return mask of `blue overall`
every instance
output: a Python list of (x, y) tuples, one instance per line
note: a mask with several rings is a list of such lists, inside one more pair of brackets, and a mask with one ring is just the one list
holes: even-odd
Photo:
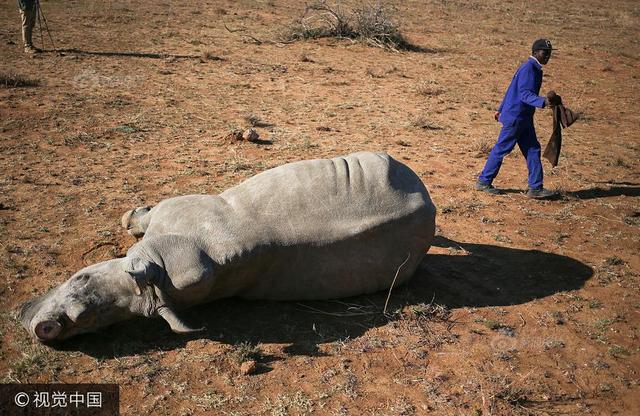
[(518, 68), (508, 88), (504, 98), (498, 110), (500, 114), (499, 120), (503, 125), (496, 144), (492, 149), (487, 160), (484, 168), (478, 179), (483, 183), (490, 185), (498, 174), (504, 157), (511, 152), (517, 143), (527, 163), (529, 189), (540, 189), (543, 185), (543, 171), (541, 161), (541, 146), (537, 139), (534, 127), (533, 118), (536, 107), (541, 108), (545, 107), (545, 98), (538, 95), (542, 84), (542, 67), (534, 58), (532, 56)]

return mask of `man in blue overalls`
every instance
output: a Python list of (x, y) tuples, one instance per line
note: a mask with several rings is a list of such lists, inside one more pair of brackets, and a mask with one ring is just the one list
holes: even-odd
[(492, 149), (486, 162), (485, 166), (476, 183), (476, 189), (493, 194), (500, 194), (501, 191), (493, 187), (492, 183), (499, 171), (504, 157), (509, 154), (517, 143), (526, 160), (528, 169), (528, 197), (542, 199), (552, 197), (553, 193), (543, 188), (543, 172), (541, 160), (541, 146), (537, 139), (534, 127), (533, 118), (536, 107), (541, 108), (552, 104), (544, 97), (538, 95), (542, 84), (542, 66), (548, 63), (552, 49), (551, 41), (544, 39), (540, 39), (535, 41), (532, 47), (532, 56), (518, 68), (495, 115), (496, 120), (500, 121), (503, 125), (496, 144)]

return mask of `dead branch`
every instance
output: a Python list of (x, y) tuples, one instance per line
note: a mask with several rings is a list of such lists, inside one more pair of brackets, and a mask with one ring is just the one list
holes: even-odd
[(372, 315), (376, 313), (371, 311), (367, 312), (355, 312), (347, 313), (329, 312), (323, 311), (305, 304), (301, 303), (297, 303), (297, 305), (301, 306), (308, 309), (314, 313), (337, 317), (350, 317), (363, 316)]
[(88, 250), (83, 253), (82, 252), (81, 258), (85, 266), (89, 265), (86, 261), (85, 257), (92, 252), (101, 247), (105, 246), (109, 246), (118, 247), (118, 244), (114, 242), (108, 241), (102, 241), (104, 242), (99, 242), (97, 243)]
[(387, 308), (390, 297), (401, 268), (406, 264), (410, 257), (410, 252), (409, 252), (407, 257), (403, 263), (399, 266), (397, 270), (391, 285), (389, 289), (388, 296), (387, 296), (383, 310), (383, 315), (387, 315)]
[[(245, 28), (239, 29), (230, 29), (227, 25), (225, 21), (223, 19), (223, 24), (226, 30), (230, 32), (230, 33), (245, 32), (246, 30)], [(260, 45), (264, 43), (264, 42), (251, 35), (243, 33), (241, 36), (244, 36), (251, 39), (256, 45)]]

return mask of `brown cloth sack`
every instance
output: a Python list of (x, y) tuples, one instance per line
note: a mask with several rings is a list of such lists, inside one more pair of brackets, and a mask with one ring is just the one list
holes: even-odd
[(562, 128), (567, 128), (577, 120), (578, 114), (563, 106), (561, 98), (552, 91), (547, 95), (553, 106), (552, 108), (553, 116), (553, 130), (549, 141), (542, 155), (550, 162), (553, 167), (557, 166), (560, 153), (562, 138)]

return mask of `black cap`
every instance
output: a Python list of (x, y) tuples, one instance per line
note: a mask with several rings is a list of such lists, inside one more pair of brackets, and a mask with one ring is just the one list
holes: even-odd
[(539, 39), (534, 42), (532, 47), (532, 51), (541, 50), (553, 50), (551, 42), (547, 39)]

